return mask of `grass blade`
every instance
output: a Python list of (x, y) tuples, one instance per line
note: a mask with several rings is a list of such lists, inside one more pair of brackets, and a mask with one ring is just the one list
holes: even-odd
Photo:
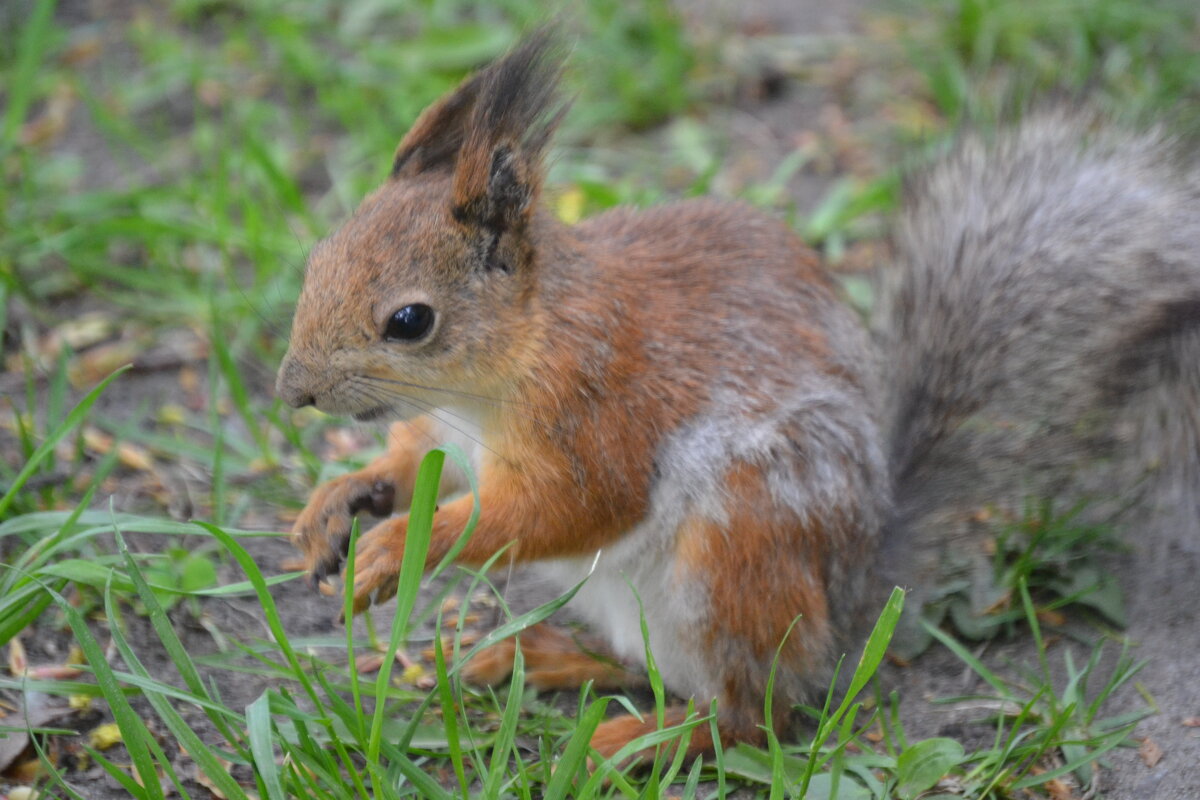
[(46, 590), (62, 611), (88, 663), (92, 669), (100, 689), (111, 710), (138, 777), (139, 790), (133, 796), (165, 800), (155, 768), (155, 759), (151, 752), (153, 740), (145, 725), (129, 703), (101, 647), (91, 632), (84, 617), (59, 593), (47, 587)]
[(34, 473), (41, 462), (51, 454), (58, 443), (81, 422), (100, 395), (115, 378), (130, 368), (129, 364), (112, 372), (87, 394), (72, 410), (47, 436), (44, 442), (35, 450), (3, 496), (0, 500), (0, 518), (2, 518), (22, 487)]
[[(397, 587), (397, 601), (387, 653), (392, 655), (402, 646), (407, 637), (409, 622), (419, 592), (432, 533), (433, 516), (445, 453), (439, 449), (426, 454), (419, 468), (409, 513), (403, 557)], [(373, 763), (378, 760), (385, 705), (382, 701), (390, 676), (393, 658), (385, 658), (377, 676), (376, 685), (377, 705), (372, 719), (367, 752), (368, 761)], [(347, 583), (352, 584), (352, 579), (348, 574)]]
[(255, 767), (270, 800), (286, 800), (275, 761), (269, 704), (269, 693), (265, 692), (246, 707), (246, 722), (251, 751), (253, 755)]

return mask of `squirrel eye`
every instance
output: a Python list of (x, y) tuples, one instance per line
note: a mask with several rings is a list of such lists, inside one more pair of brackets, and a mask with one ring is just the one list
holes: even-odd
[(409, 341), (418, 339), (427, 333), (431, 327), (434, 319), (433, 309), (423, 304), (412, 304), (395, 311), (388, 321), (384, 333), (384, 339), (391, 341), (405, 340)]

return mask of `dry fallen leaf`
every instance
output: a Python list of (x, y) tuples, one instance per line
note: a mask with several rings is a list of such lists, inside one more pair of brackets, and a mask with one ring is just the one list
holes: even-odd
[(77, 644), (73, 644), (70, 648), (64, 663), (68, 665), (81, 665), (86, 663), (86, 658), (81, 647)]
[(94, 749), (102, 751), (108, 749), (122, 741), (122, 736), (119, 727), (116, 723), (109, 723), (98, 726), (88, 733), (89, 742)]
[(1185, 727), (1200, 727), (1200, 716), (1194, 716), (1192, 717), (1188, 717), (1182, 720), (1181, 724)]
[(1059, 611), (1055, 610), (1044, 609), (1037, 612), (1037, 617), (1040, 622), (1046, 625), (1050, 625), (1060, 627), (1065, 625), (1067, 621), (1066, 615)]
[(93, 61), (103, 53), (103, 42), (100, 36), (92, 34), (79, 38), (74, 42), (62, 53), (62, 61), (69, 66), (81, 66)]
[[(196, 764), (194, 775), (195, 780), (211, 792), (213, 796), (222, 800), (226, 800), (227, 796), (203, 770)], [(228, 771), (233, 762), (218, 758), (219, 763)]]
[(49, 665), (30, 668), (28, 672), (29, 676), (33, 678), (49, 680), (71, 680), (79, 678), (85, 672), (76, 666), (66, 665)]
[[(46, 771), (41, 759), (35, 756), (12, 766), (7, 772), (7, 775), (19, 783), (30, 784), (37, 782), (46, 775)], [(51, 761), (55, 761), (52, 755), (47, 754)]]
[[(41, 692), (27, 691), (21, 697), (26, 706), (14, 708), (6, 723), (14, 729), (0, 734), (0, 771), (12, 777), (21, 771), (30, 769), (30, 762), (19, 760), (28, 754), (29, 738), (25, 728), (38, 728), (49, 724), (70, 712), (58, 703), (57, 700)], [(39, 761), (35, 756), (31, 761), (34, 767), (39, 766)], [(49, 755), (52, 760), (57, 757), (52, 751)], [(37, 775), (32, 774), (28, 783)]]
[(0, 772), (6, 772), (25, 751), (29, 743), (29, 737), (24, 729), (16, 729), (0, 734)]
[(400, 678), (403, 682), (423, 688), (430, 688), (435, 681), (419, 663), (411, 663), (403, 669)]
[(71, 318), (57, 325), (43, 347), (52, 347), (51, 355), (57, 356), (63, 342), (74, 351), (80, 351), (101, 343), (115, 336), (119, 329), (118, 321), (110, 312), (92, 311)]
[(356, 657), (355, 662), (356, 670), (361, 674), (371, 674), (376, 672), (381, 668), (384, 661), (384, 655), (377, 653), (369, 653)]
[(1163, 756), (1163, 751), (1151, 738), (1145, 737), (1139, 747), (1139, 754), (1146, 766), (1152, 768), (1157, 765)]
[(22, 642), (19, 638), (14, 637), (9, 643), (8, 669), (11, 675), (16, 676), (21, 676), (26, 674), (28, 670), (28, 663), (25, 649)]
[(128, 338), (94, 346), (76, 358), (68, 367), (68, 377), (74, 387), (80, 389), (91, 386), (122, 366), (134, 362), (146, 346), (142, 343)]
[(128, 442), (115, 442), (112, 436), (94, 427), (89, 426), (84, 428), (82, 435), (85, 445), (90, 449), (99, 454), (107, 454), (115, 448), (118, 460), (122, 465), (140, 472), (154, 472), (155, 466), (153, 458), (145, 448)]
[(65, 131), (77, 98), (75, 89), (65, 81), (58, 84), (53, 90), (41, 113), (22, 127), (20, 133), (21, 143), (28, 146), (38, 146), (51, 144)]
[(983, 614), (988, 615), (996, 614), (1006, 610), (1011, 607), (1012, 599), (1010, 592), (1005, 592), (995, 601), (990, 605), (984, 609)]
[(158, 409), (157, 417), (160, 424), (168, 426), (174, 426), (181, 425), (187, 420), (187, 412), (185, 408), (175, 403), (166, 403)]
[(1061, 779), (1052, 779), (1045, 784), (1046, 790), (1051, 800), (1077, 800), (1077, 796), (1074, 792), (1072, 787)]
[(201, 384), (199, 374), (195, 368), (188, 366), (180, 369), (178, 375), (178, 380), (180, 385), (184, 392), (190, 395), (199, 395), (201, 392)]

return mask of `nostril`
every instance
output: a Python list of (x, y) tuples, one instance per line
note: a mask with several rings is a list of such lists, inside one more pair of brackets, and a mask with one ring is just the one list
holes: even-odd
[(284, 385), (280, 385), (277, 389), (280, 397), (290, 406), (294, 408), (301, 408), (315, 405), (315, 397), (312, 393)]
[(289, 405), (295, 408), (300, 408), (315, 405), (315, 395), (309, 388), (312, 383), (308, 371), (294, 359), (285, 356), (277, 378), (276, 389), (279, 396)]

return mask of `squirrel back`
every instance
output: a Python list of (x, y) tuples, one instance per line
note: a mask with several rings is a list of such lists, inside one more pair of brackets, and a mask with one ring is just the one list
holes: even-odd
[[(967, 134), (950, 154), (910, 182), (893, 238), (895, 262), (884, 275), (874, 325), (886, 395), (883, 421), (897, 506), (883, 548), (888, 577), (919, 590), (911, 605), (949, 571), (974, 572), (973, 585), (984, 585), (977, 570), (991, 569), (971, 519), (985, 506), (1017, 513), (1029, 498), (1055, 498), (1067, 506), (1082, 500), (1095, 517), (1130, 508), (1122, 524), (1181, 526), (1200, 542), (1200, 170), (1184, 161), (1175, 144), (1158, 132), (1135, 134), (1079, 113), (1041, 113), (994, 135)], [(995, 598), (976, 596), (978, 610)]]

